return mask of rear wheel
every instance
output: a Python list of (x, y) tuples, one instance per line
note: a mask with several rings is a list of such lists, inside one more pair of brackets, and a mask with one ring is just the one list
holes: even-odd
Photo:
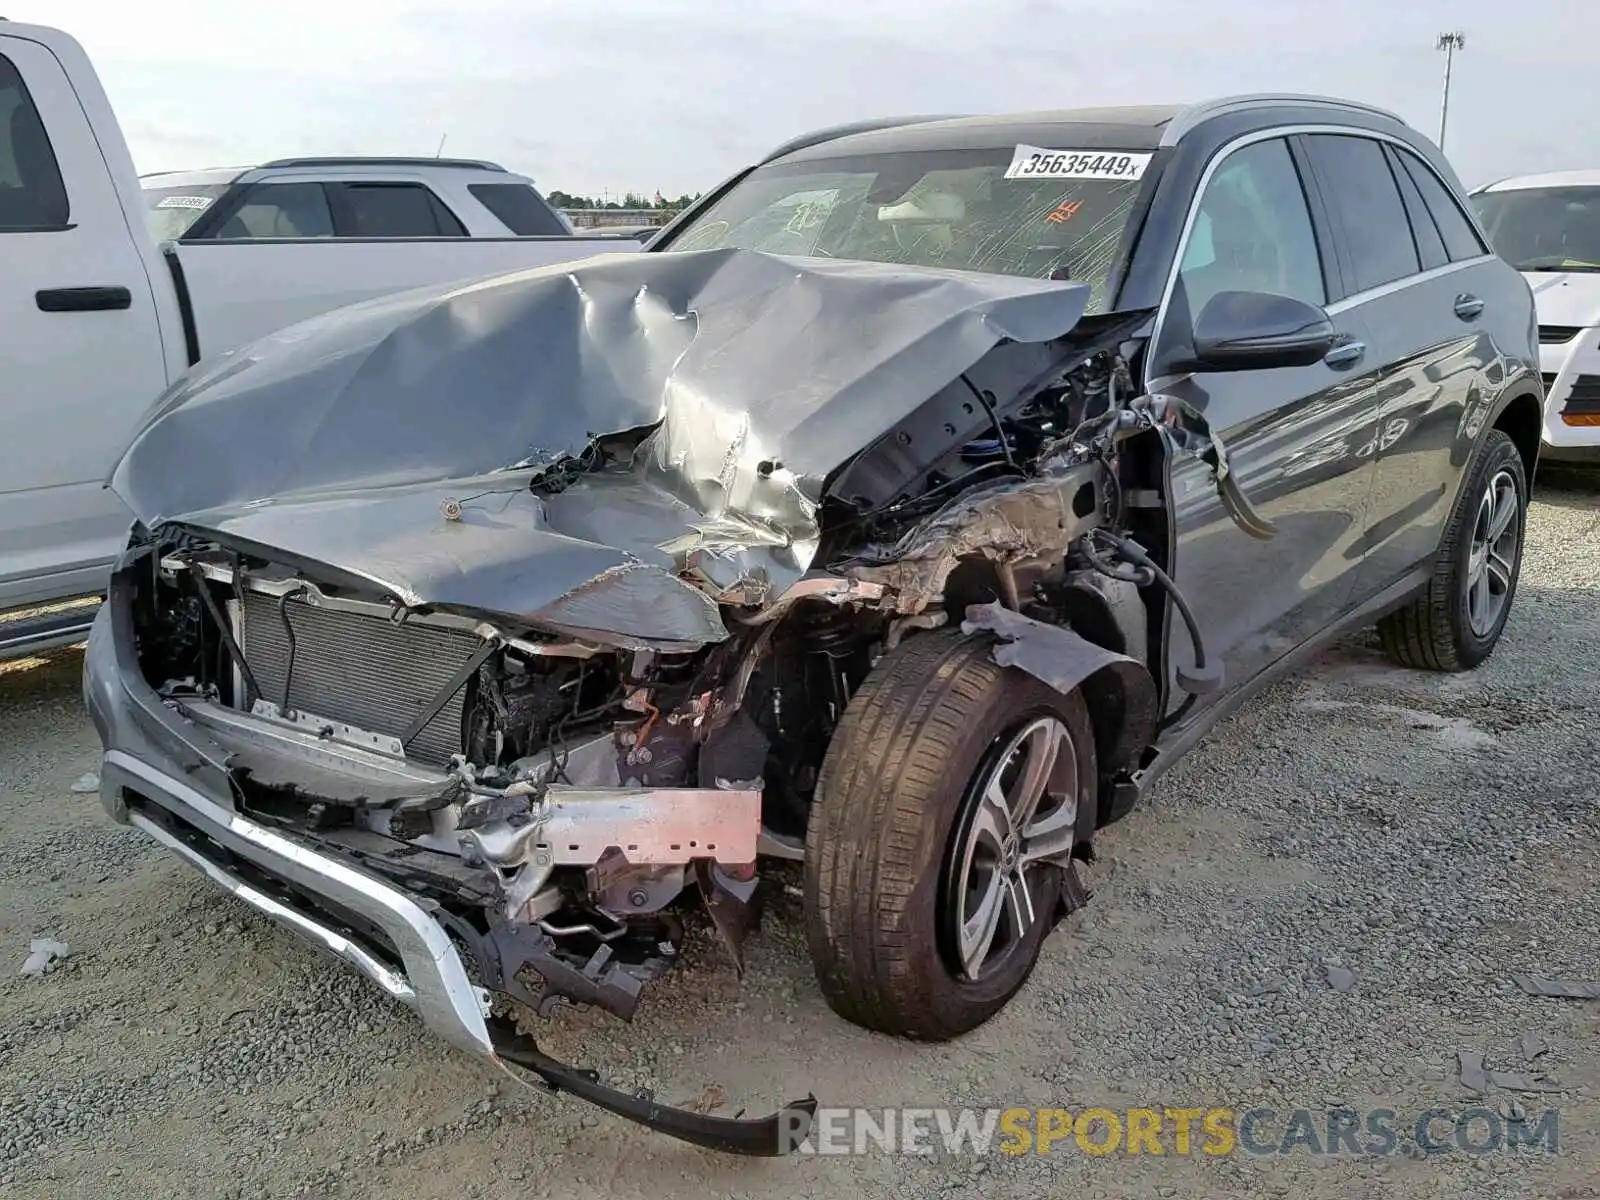
[(1095, 826), (1096, 771), (1092, 727), (1080, 695), (1063, 696), (1030, 676), (995, 665), (988, 641), (935, 632), (911, 639), (877, 665), (849, 706), (825, 757), (809, 822), (805, 877), (806, 929), (817, 978), (832, 1008), (858, 1025), (901, 1036), (938, 1041), (965, 1033), (998, 1012), (1027, 979), (1061, 907), (1074, 845)]
[(1402, 666), (1457, 672), (1475, 667), (1490, 656), (1508, 619), (1520, 571), (1528, 492), (1522, 457), (1510, 437), (1500, 430), (1489, 431), (1465, 483), (1427, 588), (1405, 607), (1381, 619), (1377, 628), (1386, 653)]

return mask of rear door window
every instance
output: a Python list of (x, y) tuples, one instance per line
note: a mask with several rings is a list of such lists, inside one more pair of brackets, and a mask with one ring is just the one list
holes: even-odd
[(419, 183), (373, 183), (333, 184), (340, 199), (339, 236), (371, 238), (464, 237), (467, 230), (428, 187)]
[(334, 237), (334, 224), (323, 184), (312, 182), (256, 183), (250, 186), (238, 208), (209, 236), (218, 240), (251, 240), (329, 238)]
[(568, 232), (562, 222), (531, 185), (516, 183), (480, 183), (469, 185), (468, 191), (514, 234), (520, 236), (565, 236)]
[(70, 213), (67, 193), (51, 142), (38, 112), (18, 70), (9, 59), (0, 54), (0, 233), (60, 229), (68, 225)]
[(1420, 271), (1420, 260), (1400, 191), (1378, 140), (1358, 136), (1317, 134), (1306, 138), (1322, 191), (1326, 195), (1343, 235), (1354, 277), (1354, 290), (1358, 292), (1388, 284)]
[(1420, 194), (1441, 236), (1451, 261), (1461, 261), (1482, 256), (1489, 252), (1458, 202), (1435, 173), (1415, 155), (1397, 146), (1394, 151), (1404, 170)]

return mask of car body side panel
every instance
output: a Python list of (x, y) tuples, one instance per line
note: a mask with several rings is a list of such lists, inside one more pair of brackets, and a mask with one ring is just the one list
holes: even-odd
[[(1481, 436), (1485, 403), (1498, 393), (1505, 368), (1491, 326), (1517, 309), (1516, 298), (1497, 286), (1498, 260), (1485, 259), (1461, 264), (1409, 280), (1404, 287), (1354, 304), (1372, 334), (1385, 370), (1376, 394), (1380, 407), (1374, 440), (1362, 450), (1375, 459), (1375, 482), (1359, 596), (1376, 592), (1436, 552), (1449, 521), (1467, 461)], [(1484, 313), (1475, 320), (1462, 320), (1454, 311), (1456, 296), (1472, 294), (1485, 301)]]
[[(1209, 466), (1187, 457), (1173, 462), (1171, 484), (1176, 532), (1174, 575), (1197, 616), (1210, 655), (1222, 658), (1225, 690), (1241, 686), (1283, 654), (1341, 616), (1356, 586), (1371, 478), (1371, 459), (1358, 453), (1374, 436), (1377, 373), (1370, 358), (1342, 368), (1321, 363), (1281, 369), (1199, 373), (1175, 379), (1165, 378), (1165, 362), (1186, 356), (1190, 318), (1183, 287), (1177, 286), (1163, 310), (1148, 366), (1150, 389), (1171, 394), (1200, 410), (1227, 448), (1232, 474), (1261, 515), (1278, 526), (1277, 536), (1263, 541), (1246, 534), (1223, 508)], [(1336, 296), (1342, 288), (1343, 269), (1322, 199), (1309, 172), (1291, 144), (1317, 243), (1326, 290)], [(1205, 147), (1219, 168), (1231, 151), (1273, 140), (1273, 131), (1227, 121), (1234, 140)], [(1171, 193), (1156, 202), (1149, 222), (1157, 229), (1188, 226), (1189, 199)], [(1169, 677), (1193, 662), (1192, 646), (1176, 622), (1169, 635)], [(1176, 157), (1171, 171), (1186, 178), (1190, 198), (1205, 187), (1206, 175)], [(1357, 313), (1334, 321), (1339, 332), (1358, 342), (1369, 339)], [(1172, 240), (1172, 261), (1182, 261), (1186, 239)], [(1168, 709), (1185, 697), (1168, 686)], [(1169, 204), (1183, 205), (1178, 214), (1162, 210)]]
[[(4, 173), (14, 168), (10, 131), (30, 131), (66, 201), (61, 225), (0, 228), (0, 338), (5, 339), (0, 380), (0, 609), (54, 600), (104, 586), (104, 565), (125, 538), (129, 514), (101, 485), (142, 408), (181, 367), (178, 310), (151, 243), (141, 240), (143, 211), (126, 207), (128, 182), (136, 177), (113, 118), (76, 42), (31, 37), (28, 27), (0, 23), (0, 90)], [(49, 307), (46, 296), (70, 297), (76, 288), (122, 293), (122, 300), (84, 307)], [(14, 211), (47, 190), (43, 174), (19, 186), (1, 184)]]
[[(1240, 530), (1221, 504), (1209, 466), (1191, 458), (1176, 460), (1171, 474), (1178, 542), (1174, 575), (1196, 615), (1210, 653), (1222, 656), (1228, 688), (1243, 684), (1277, 658), (1338, 618), (1351, 599), (1360, 562), (1371, 479), (1371, 459), (1359, 453), (1374, 435), (1376, 372), (1342, 372), (1320, 363), (1312, 366), (1248, 372), (1197, 374), (1166, 390), (1202, 410), (1227, 448), (1233, 475), (1260, 514), (1278, 527), (1275, 537), (1261, 541)], [(1181, 627), (1174, 627), (1170, 657), (1174, 669), (1194, 659)], [(1340, 328), (1359, 339), (1365, 330), (1347, 319)]]
[[(1504, 386), (1508, 365), (1499, 348), (1528, 342), (1532, 308), (1512, 270), (1488, 254), (1451, 263), (1421, 197), (1405, 183), (1401, 160), (1427, 157), (1398, 150), (1390, 143), (1384, 155), (1400, 193), (1416, 254), (1411, 275), (1348, 296), (1329, 307), (1336, 319), (1359, 319), (1368, 331), (1368, 355), (1380, 374), (1375, 392), (1376, 424), (1373, 437), (1360, 451), (1374, 462), (1371, 514), (1361, 545), (1365, 558), (1353, 599), (1358, 602), (1378, 593), (1434, 555), (1451, 515), (1463, 472), (1486, 422), (1485, 414)], [(1323, 149), (1338, 139), (1315, 135), (1303, 139), (1307, 161), (1324, 192), (1335, 192), (1350, 181), (1337, 177), (1343, 160), (1326, 156)], [(1353, 210), (1347, 185), (1344, 208), (1333, 206), (1338, 244), (1350, 279), (1355, 280), (1351, 221), (1380, 219), (1384, 206)], [(1453, 189), (1448, 170), (1434, 162), (1433, 171)]]

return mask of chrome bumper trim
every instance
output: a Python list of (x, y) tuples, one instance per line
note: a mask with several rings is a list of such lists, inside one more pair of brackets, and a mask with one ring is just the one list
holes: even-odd
[(428, 1027), (461, 1049), (492, 1057), (495, 1052), (487, 1029), (487, 995), (471, 983), (460, 957), (443, 928), (416, 901), (394, 887), (300, 845), (222, 807), (190, 785), (115, 749), (104, 754), (103, 786), (108, 796), (121, 780), (208, 835), (214, 831), (223, 845), (262, 868), (357, 914), (381, 928), (401, 957), (404, 972), (395, 972), (341, 934), (279, 903), (209, 860), (136, 810), (127, 811), (126, 819), (245, 902), (323, 946), (416, 1011)]

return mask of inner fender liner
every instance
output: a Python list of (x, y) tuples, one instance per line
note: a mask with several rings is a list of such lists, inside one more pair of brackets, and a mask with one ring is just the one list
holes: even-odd
[(1146, 667), (1133, 658), (1094, 644), (1068, 628), (1038, 621), (995, 603), (968, 606), (962, 625), (963, 633), (989, 632), (997, 639), (991, 656), (999, 666), (1021, 669), (1064, 695), (1081, 686), (1093, 721), (1099, 767), (1104, 776), (1114, 776), (1133, 766), (1156, 734), (1158, 705), (1156, 684)]
[(818, 1104), (814, 1096), (787, 1104), (774, 1114), (758, 1119), (715, 1117), (659, 1103), (643, 1095), (629, 1095), (600, 1083), (596, 1072), (566, 1065), (544, 1053), (531, 1036), (518, 1032), (514, 1025), (501, 1017), (487, 1021), (493, 1049), (501, 1059), (534, 1073), (554, 1092), (565, 1092), (679, 1140), (720, 1152), (757, 1157), (779, 1157), (795, 1151), (807, 1140)]

